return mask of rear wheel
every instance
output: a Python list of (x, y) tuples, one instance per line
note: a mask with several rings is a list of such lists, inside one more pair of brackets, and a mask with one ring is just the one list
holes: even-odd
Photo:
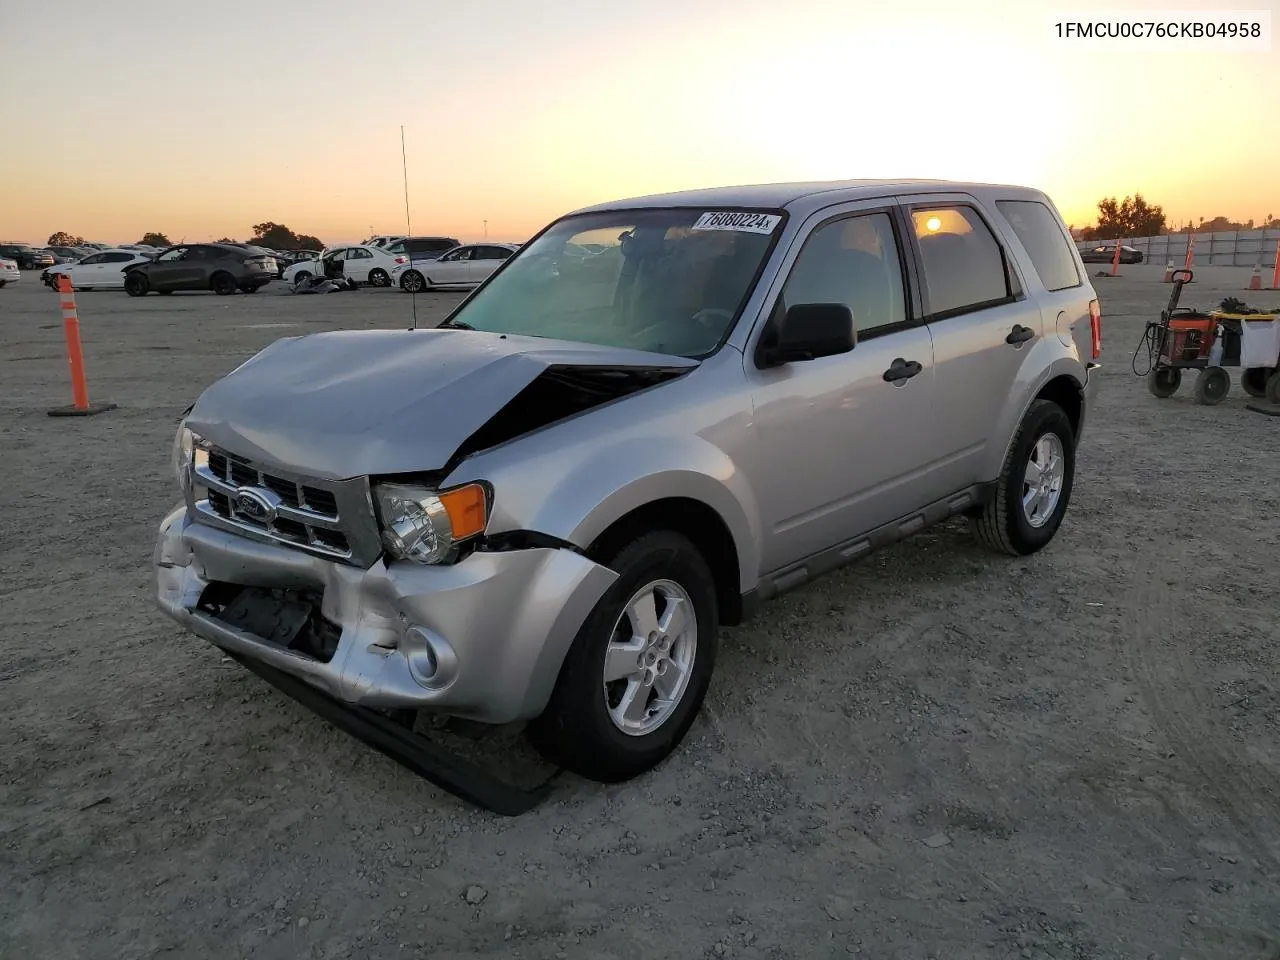
[(1028, 410), (1011, 445), (994, 493), (979, 515), (971, 518), (971, 528), (978, 540), (990, 549), (1016, 556), (1034, 553), (1048, 544), (1061, 524), (1071, 496), (1074, 473), (1075, 437), (1070, 421), (1060, 406), (1048, 400), (1035, 400)]
[(1230, 375), (1223, 367), (1206, 367), (1200, 374), (1195, 384), (1194, 393), (1197, 402), (1206, 405), (1217, 405), (1225, 399), (1230, 389)]
[(408, 292), (414, 293), (422, 291), (425, 287), (425, 281), (423, 276), (416, 270), (409, 270), (403, 274), (400, 284), (402, 289)]
[(131, 296), (136, 297), (140, 297), (145, 296), (149, 289), (149, 283), (144, 275), (137, 273), (132, 273), (127, 276), (124, 284), (126, 292)]
[(1276, 372), (1276, 368), (1258, 368), (1246, 368), (1241, 375), (1241, 385), (1248, 396), (1255, 398), (1262, 398), (1266, 396), (1266, 386), (1269, 379)]
[(1265, 398), (1269, 403), (1280, 405), (1280, 369), (1269, 377), (1266, 384)]
[(605, 782), (625, 781), (655, 766), (677, 747), (696, 718), (710, 681), (716, 652), (718, 612), (713, 577), (703, 557), (686, 538), (672, 531), (648, 532), (621, 549), (606, 564), (619, 574), (583, 624), (567, 654), (545, 712), (527, 728), (531, 742), (549, 760), (590, 779)]
[(390, 286), (391, 281), (388, 273), (384, 270), (380, 268), (376, 268), (370, 271), (368, 279), (370, 284), (377, 287), (385, 287)]
[(210, 285), (212, 290), (218, 295), (225, 296), (234, 294), (238, 288), (234, 278), (228, 273), (222, 272), (216, 274), (211, 278)]
[(1147, 375), (1147, 384), (1150, 393), (1158, 398), (1167, 398), (1173, 396), (1180, 387), (1181, 379), (1181, 369), (1169, 367), (1161, 367), (1153, 370)]

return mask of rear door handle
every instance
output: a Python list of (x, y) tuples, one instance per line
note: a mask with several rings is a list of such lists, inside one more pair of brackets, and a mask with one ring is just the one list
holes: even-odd
[(883, 379), (887, 382), (894, 382), (909, 379), (920, 373), (923, 369), (921, 363), (914, 361), (906, 361), (902, 358), (896, 358), (890, 368), (884, 372)]
[(1019, 324), (1015, 324), (1010, 332), (1005, 338), (1005, 342), (1012, 345), (1021, 344), (1033, 338), (1035, 334), (1031, 328), (1023, 326)]

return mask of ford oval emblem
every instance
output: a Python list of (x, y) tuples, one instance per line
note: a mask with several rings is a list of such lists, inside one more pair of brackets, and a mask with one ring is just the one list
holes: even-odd
[(281, 499), (270, 491), (259, 488), (242, 488), (237, 491), (234, 503), (236, 512), (250, 521), (264, 524), (268, 523), (276, 517), (277, 509)]

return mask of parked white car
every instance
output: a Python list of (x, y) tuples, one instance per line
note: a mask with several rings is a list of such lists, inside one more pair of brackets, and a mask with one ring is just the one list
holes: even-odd
[(326, 265), (335, 260), (343, 260), (343, 275), (359, 283), (365, 283), (375, 286), (390, 286), (392, 273), (397, 266), (408, 263), (408, 257), (394, 256), (377, 247), (366, 245), (357, 245), (346, 247), (337, 247), (324, 251), (319, 259), (309, 259), (293, 264), (283, 272), (282, 279), (289, 283), (326, 273)]
[(22, 278), (16, 261), (9, 259), (0, 259), (0, 289), (9, 283), (17, 282)]
[(120, 248), (112, 248), (89, 255), (77, 262), (57, 265), (44, 270), (41, 275), (41, 281), (52, 288), (56, 288), (57, 274), (65, 274), (71, 278), (73, 289), (80, 290), (107, 289), (123, 289), (126, 269), (136, 264), (149, 262), (154, 255), (139, 250)]
[(429, 288), (460, 288), (477, 286), (482, 283), (519, 249), (517, 244), (503, 243), (482, 243), (459, 246), (432, 261), (398, 265), (391, 275), (391, 282), (407, 292), (417, 292)]

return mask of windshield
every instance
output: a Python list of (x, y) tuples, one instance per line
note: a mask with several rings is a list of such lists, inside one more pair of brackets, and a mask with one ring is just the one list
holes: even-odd
[(442, 326), (559, 339), (693, 357), (703, 356), (717, 349), (738, 316), (784, 219), (779, 212), (676, 210), (649, 209), (579, 215), (562, 220), (518, 251), (494, 277), (466, 302)]

